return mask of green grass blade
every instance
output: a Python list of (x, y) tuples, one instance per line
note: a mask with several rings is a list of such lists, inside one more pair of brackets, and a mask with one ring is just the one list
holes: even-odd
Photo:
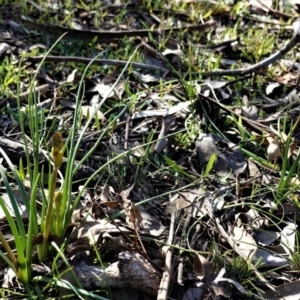
[[(26, 243), (26, 236), (25, 227), (19, 210), (17, 201), (14, 196), (11, 188), (5, 173), (3, 166), (0, 163), (0, 173), (2, 177), (5, 186), (11, 203), (12, 205), (18, 227), (17, 231), (12, 234), (16, 234), (20, 237), (21, 241), (21, 242), (24, 246)], [(8, 210), (2, 198), (1, 199), (0, 205), (1, 205), (8, 220), (11, 219), (13, 223), (14, 225), (15, 223), (12, 218), (11, 214)]]
[[(18, 258), (17, 259), (19, 266), (21, 269), (21, 274), (22, 278), (23, 276), (27, 277), (26, 275), (27, 271), (26, 266), (27, 266), (26, 262), (25, 251), (25, 247), (26, 243), (22, 241), (26, 240), (26, 236), (22, 236), (19, 232), (16, 224), (15, 223), (13, 218), (7, 208), (4, 202), (2, 197), (0, 197), (0, 205), (6, 217), (7, 221), (9, 224), (12, 234), (14, 237)], [(16, 265), (13, 269), (16, 273), (19, 278), (19, 276), (17, 267)], [(23, 226), (23, 232), (25, 232), (25, 228)], [(20, 226), (20, 224), (17, 225)], [(0, 168), (1, 170), (1, 165)], [(18, 218), (17, 221), (18, 223)]]
[(14, 265), (8, 257), (0, 250), (0, 256), (11, 269), (16, 273), (16, 269)]
[(36, 206), (36, 199), (37, 189), (38, 183), (40, 179), (40, 175), (38, 175), (35, 182), (34, 183), (31, 192), (31, 197), (30, 202), (31, 208), (29, 216), (29, 221), (27, 238), (26, 249), (26, 255), (28, 267), (29, 272), (31, 272), (31, 264), (33, 252), (33, 238), (36, 233), (37, 235), (38, 227), (37, 213)]
[(187, 172), (179, 165), (174, 161), (169, 158), (170, 157), (164, 156), (164, 159), (167, 164), (175, 171), (179, 173), (184, 175), (193, 180), (195, 179), (195, 177), (191, 175)]
[(97, 300), (110, 300), (110, 299), (99, 296), (93, 293), (73, 286), (68, 282), (64, 280), (54, 279), (50, 279), (46, 277), (42, 276), (38, 276), (33, 279), (37, 282), (53, 283), (50, 285), (55, 285), (59, 287), (59, 288), (63, 288), (68, 290), (76, 292), (77, 295), (82, 295), (82, 296)]
[[(29, 214), (30, 209), (29, 200), (26, 193), (24, 185), (22, 181), (19, 176), (19, 175), (11, 161), (5, 152), (1, 147), (0, 150), (0, 154), (1, 154), (8, 165), (14, 176), (14, 180), (15, 179), (23, 199), (26, 210), (28, 213)], [(11, 197), (10, 199), (12, 199)]]
[(206, 167), (204, 175), (204, 177), (207, 177), (210, 173), (213, 167), (214, 163), (216, 160), (216, 155), (214, 152), (209, 159), (207, 164)]

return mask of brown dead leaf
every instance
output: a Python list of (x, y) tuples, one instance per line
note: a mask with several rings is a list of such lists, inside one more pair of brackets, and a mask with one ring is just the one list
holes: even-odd
[(251, 177), (255, 177), (261, 174), (260, 170), (259, 169), (256, 165), (251, 158), (249, 159), (248, 160), (248, 166), (249, 176)]
[(82, 216), (81, 218), (82, 212), (83, 212), (85, 208), (81, 208), (74, 210), (74, 211), (72, 215), (71, 222), (74, 223), (81, 222)]
[[(300, 185), (300, 180), (296, 177), (291, 177), (289, 183), (291, 185), (295, 185), (293, 186), (297, 185)], [(285, 178), (286, 180), (286, 177)]]
[(242, 173), (247, 168), (247, 163), (239, 147), (230, 141), (226, 139), (213, 134), (200, 133), (199, 137), (196, 141), (196, 149), (200, 165), (205, 165), (209, 160), (214, 153), (217, 157), (217, 158), (214, 164), (213, 168), (219, 176), (236, 176)]
[(194, 271), (198, 278), (198, 279), (202, 280), (202, 279), (206, 278), (214, 272), (212, 264), (205, 258), (201, 255), (197, 253), (196, 253), (194, 261)]
[(74, 69), (67, 77), (66, 82), (69, 83), (74, 81), (76, 72), (77, 72), (77, 69)]
[(130, 201), (131, 202), (126, 205), (126, 213), (125, 211), (126, 217), (126, 221), (128, 225), (132, 228), (136, 229), (138, 232), (140, 228), (142, 221), (142, 217), (140, 212), (138, 208), (134, 203)]
[(128, 197), (130, 193), (134, 186), (133, 184), (132, 186), (131, 186), (127, 189), (126, 190), (122, 190), (120, 194), (122, 198), (123, 201), (128, 200)]
[(282, 157), (281, 149), (280, 148), (280, 144), (277, 138), (274, 138), (270, 136), (266, 138), (269, 142), (269, 145), (267, 149), (268, 161), (274, 161), (274, 163), (275, 165), (279, 157)]
[[(84, 105), (82, 105), (81, 108), (82, 115), (85, 117), (87, 117), (91, 116), (94, 112), (96, 108), (96, 107)], [(67, 107), (74, 109), (76, 109), (76, 107), (75, 103), (66, 100), (62, 100), (60, 103), (62, 106)], [(99, 120), (104, 120), (106, 119), (103, 113), (99, 110), (98, 109), (96, 114)]]
[(290, 84), (290, 83), (295, 81), (299, 79), (299, 74), (297, 72), (293, 73), (294, 72), (289, 72), (283, 75), (284, 76), (277, 77), (277, 81), (282, 84)]
[(139, 207), (139, 211), (141, 215), (142, 219), (142, 222), (141, 220), (143, 230), (147, 230), (152, 236), (160, 236), (166, 228), (167, 227), (163, 226), (160, 220), (158, 220), (143, 208)]
[[(81, 109), (82, 113), (83, 116), (88, 118), (93, 114), (96, 109), (96, 107), (93, 107), (85, 105), (81, 105)], [(98, 119), (101, 120), (106, 120), (105, 116), (104, 115), (101, 111), (97, 110), (97, 113), (96, 114)]]
[(115, 249), (119, 251), (121, 250), (128, 249), (128, 246), (123, 236), (119, 235), (117, 236), (113, 236), (111, 235), (107, 232), (105, 232), (102, 236), (102, 238), (104, 238), (108, 240), (109, 241), (109, 245), (108, 245), (110, 249)]
[(72, 232), (71, 237), (73, 239), (77, 239), (85, 237), (89, 238), (89, 240), (91, 244), (95, 244), (99, 238), (101, 236), (105, 233), (119, 233), (120, 231), (125, 232), (130, 232), (126, 228), (109, 223), (107, 220), (103, 219), (99, 220), (83, 221), (77, 229)]
[[(225, 278), (223, 277), (225, 274), (226, 273), (225, 268), (222, 268), (217, 276), (214, 280), (213, 283), (216, 283), (219, 289), (219, 295), (222, 295), (224, 298), (228, 293), (232, 292), (231, 288), (231, 285), (233, 285), (243, 294), (247, 294), (247, 292), (241, 284), (234, 280), (229, 278)], [(224, 283), (228, 283), (225, 285), (220, 285), (218, 284), (223, 282)]]
[(266, 95), (270, 95), (276, 88), (280, 87), (280, 84), (277, 82), (271, 82), (267, 85), (266, 90)]
[(257, 245), (255, 241), (251, 235), (247, 233), (245, 229), (243, 228), (235, 227), (226, 231), (223, 227), (219, 222), (217, 218), (216, 220), (217, 222), (217, 226), (220, 231), (222, 235), (236, 252), (244, 259), (249, 262), (252, 262), (252, 260), (257, 250)]
[(105, 185), (101, 192), (100, 199), (103, 202), (107, 202), (111, 200), (110, 198), (109, 191), (109, 186), (107, 185)]
[(175, 118), (165, 118), (167, 119), (163, 119), (162, 124), (161, 130), (159, 135), (158, 140), (155, 146), (154, 145), (154, 150), (159, 154), (163, 152), (163, 151), (166, 147), (168, 142), (168, 138), (166, 138), (166, 137), (171, 126), (175, 124)]
[(117, 66), (110, 75), (106, 76), (102, 79), (102, 82), (106, 84), (110, 84), (115, 82), (119, 76), (121, 72), (121, 67), (119, 66)]
[(134, 186), (133, 184), (132, 186), (125, 190), (121, 191), (120, 195), (121, 195), (123, 202), (123, 208), (125, 209), (126, 221), (129, 226), (134, 229), (139, 230), (141, 225), (142, 219), (142, 218), (141, 214), (138, 208), (132, 201), (128, 199), (130, 193)]
[(119, 207), (120, 202), (116, 201), (106, 201), (108, 202), (104, 202), (103, 204), (108, 207), (112, 209), (115, 209)]
[(291, 143), (289, 146), (287, 157), (290, 158), (293, 153), (296, 149), (296, 144), (295, 143)]
[(107, 79), (99, 83), (95, 83), (95, 86), (89, 89), (88, 92), (95, 93), (93, 92), (98, 92), (101, 97), (106, 99), (107, 98), (114, 98), (121, 99), (125, 89), (125, 84), (123, 81), (119, 81), (116, 85), (114, 89), (112, 89), (112, 88), (114, 84), (112, 83), (113, 79), (114, 78), (105, 78)]
[(275, 288), (277, 292), (275, 292), (271, 290), (267, 290), (263, 296), (264, 299), (269, 300), (281, 300), (285, 299), (286, 300), (290, 300), (299, 299), (300, 297), (300, 281), (298, 280), (296, 281), (283, 284)]
[(294, 222), (287, 222), (287, 226), (285, 226), (281, 232), (281, 237), (280, 242), (282, 246), (285, 250), (290, 259), (292, 260), (293, 256), (294, 252), (295, 254), (296, 237), (297, 225), (294, 224)]

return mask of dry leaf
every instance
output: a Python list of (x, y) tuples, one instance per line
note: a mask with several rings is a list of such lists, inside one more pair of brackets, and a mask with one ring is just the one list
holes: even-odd
[(128, 225), (132, 228), (136, 229), (138, 232), (140, 228), (142, 221), (142, 217), (140, 212), (138, 208), (134, 203), (129, 200), (127, 200), (128, 202), (125, 209), (126, 210), (125, 215), (126, 213), (126, 221)]
[(296, 236), (297, 225), (292, 222), (286, 222), (287, 226), (284, 227), (281, 233), (281, 244), (283, 248), (284, 248), (290, 259), (292, 259), (294, 252), (295, 252)]
[(300, 281), (298, 280), (299, 281), (295, 281), (284, 284), (281, 285), (276, 287), (276, 292), (275, 292), (271, 290), (267, 290), (263, 296), (263, 299), (270, 300), (295, 300), (300, 298)]
[(289, 146), (287, 157), (288, 158), (290, 158), (293, 153), (296, 149), (296, 144), (295, 143), (291, 143)]
[(211, 263), (205, 258), (201, 255), (197, 253), (196, 252), (194, 263), (194, 271), (198, 278), (202, 280), (202, 279), (206, 278), (210, 275), (213, 274), (213, 267)]
[(119, 249), (125, 250), (123, 249), (128, 249), (128, 247), (127, 242), (126, 242), (124, 237), (120, 235), (116, 236), (113, 236), (106, 232), (102, 235), (103, 240), (104, 238), (110, 241), (109, 244), (109, 248), (111, 249), (115, 249), (119, 251), (121, 250)]
[(246, 232), (243, 228), (235, 227), (233, 229), (225, 230), (218, 219), (216, 219), (216, 223), (218, 228), (219, 229), (221, 234), (235, 251), (246, 261), (248, 262), (252, 262), (254, 256), (257, 250), (257, 245), (255, 241), (251, 235)]
[(109, 186), (107, 185), (105, 185), (101, 192), (100, 199), (103, 202), (107, 202), (111, 200), (110, 198), (109, 191)]
[(120, 230), (125, 233), (129, 233), (129, 230), (123, 227), (119, 226), (117, 227), (116, 225), (109, 223), (107, 220), (103, 219), (101, 220), (97, 220), (85, 221), (81, 222), (81, 223), (78, 228), (71, 233), (71, 238), (76, 239), (77, 239), (85, 237), (89, 238), (90, 244), (92, 245), (96, 243), (99, 237), (103, 235), (105, 233), (120, 233)]
[(163, 226), (160, 220), (158, 220), (147, 211), (146, 210), (139, 207), (139, 211), (141, 215), (142, 219), (142, 222), (141, 220), (143, 230), (147, 230), (153, 236), (160, 236), (166, 228), (167, 227)]
[(267, 136), (268, 142), (269, 140), (269, 145), (267, 149), (268, 161), (274, 161), (274, 163), (275, 165), (279, 157), (283, 156), (282, 155), (279, 142), (277, 138), (274, 138), (269, 136), (268, 138)]
[(123, 190), (121, 191), (120, 196), (121, 196), (123, 201), (129, 200), (128, 199), (128, 197), (130, 193), (134, 186), (135, 185), (133, 185), (128, 188), (129, 189)]
[(75, 75), (77, 71), (77, 69), (75, 69), (70, 73), (72, 74), (69, 74), (66, 80), (67, 83), (73, 82), (75, 78)]
[[(82, 113), (83, 116), (89, 118), (94, 112), (96, 108), (97, 107), (86, 106), (88, 105), (81, 105), (81, 109)], [(104, 120), (106, 119), (103, 113), (99, 110), (98, 109), (96, 114), (98, 119), (100, 120)]]
[(215, 162), (213, 168), (219, 176), (229, 176), (233, 177), (243, 173), (247, 166), (247, 163), (239, 147), (233, 143), (226, 139), (213, 134), (201, 133), (196, 141), (196, 151), (198, 155), (198, 158), (200, 165), (205, 165), (209, 160), (214, 153), (217, 157)]

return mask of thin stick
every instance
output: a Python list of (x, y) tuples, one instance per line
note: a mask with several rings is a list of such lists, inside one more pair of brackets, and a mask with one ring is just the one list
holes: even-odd
[[(172, 248), (169, 246), (164, 247), (164, 248), (166, 255), (164, 269), (164, 271), (160, 284), (157, 300), (166, 300), (168, 299), (168, 295), (171, 278), (173, 272), (172, 263)], [(175, 228), (176, 211), (176, 207), (174, 209), (171, 216), (170, 233), (169, 231), (168, 245), (172, 245)]]
[(294, 33), (290, 41), (281, 49), (274, 54), (262, 61), (247, 68), (244, 68), (232, 70), (218, 70), (200, 73), (200, 75), (205, 76), (214, 76), (219, 75), (217, 76), (228, 75), (245, 75), (251, 73), (253, 73), (260, 69), (264, 68), (271, 64), (280, 59), (288, 52), (299, 43), (300, 39), (300, 19), (297, 19), (293, 24)]
[[(91, 62), (93, 58), (88, 58), (72, 56), (48, 56), (44, 59), (44, 57), (45, 56), (34, 56), (32, 57), (27, 57), (28, 61), (36, 63), (41, 61), (43, 60), (49, 62), (77, 62), (87, 64)], [(106, 65), (119, 66), (123, 67), (127, 65), (127, 61), (120, 60), (100, 59), (95, 59), (92, 64), (99, 65)], [(146, 70), (155, 71), (160, 71), (164, 73), (169, 71), (170, 70), (164, 68), (158, 67), (154, 65), (151, 65), (140, 63), (133, 62), (129, 64), (134, 68), (137, 68)]]

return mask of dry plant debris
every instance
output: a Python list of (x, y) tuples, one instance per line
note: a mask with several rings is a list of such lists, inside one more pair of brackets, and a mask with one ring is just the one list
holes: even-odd
[[(1, 85), (0, 112), (0, 267), (1, 299), (74, 297), (78, 299), (204, 299), (300, 299), (299, 168), (300, 155), (299, 144), (299, 86), (300, 2), (295, 0), (275, 1), (246, 0), (200, 1), (187, 0), (169, 1), (136, 0), (132, 1), (4, 1), (0, 11), (0, 79)], [(59, 136), (59, 164), (54, 158), (55, 144), (50, 141), (52, 136)], [(22, 264), (22, 246), (18, 241), (24, 241), (26, 263)], [(47, 259), (40, 259), (41, 245), (47, 254)], [(22, 272), (27, 269), (28, 279)]]

